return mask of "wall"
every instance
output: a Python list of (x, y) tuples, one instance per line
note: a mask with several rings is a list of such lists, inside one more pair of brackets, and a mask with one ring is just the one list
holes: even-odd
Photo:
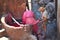
[(60, 0), (56, 1), (58, 2), (57, 5), (57, 21), (58, 33), (58, 40), (60, 40)]

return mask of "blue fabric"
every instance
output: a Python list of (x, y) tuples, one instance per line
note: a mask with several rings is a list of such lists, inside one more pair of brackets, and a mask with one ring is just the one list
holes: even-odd
[(55, 34), (57, 26), (56, 28), (56, 20), (55, 22), (51, 22), (47, 24), (47, 35), (51, 36)]
[(46, 34), (47, 38), (52, 39), (50, 40), (55, 40), (57, 35), (57, 28), (56, 21), (52, 22), (47, 24), (47, 30)]
[(39, 3), (39, 5), (46, 5), (51, 1), (49, 0), (40, 0)]
[[(49, 18), (47, 25), (47, 33), (46, 31), (47, 37), (54, 39), (52, 38), (55, 37), (56, 37), (57, 31), (57, 26), (56, 22), (57, 24), (56, 20), (55, 16), (56, 17), (55, 9), (55, 5), (54, 2), (50, 2), (46, 5), (46, 9), (48, 13), (48, 18), (49, 16), (48, 20)], [(53, 17), (54, 14), (55, 17)], [(49, 21), (50, 21), (50, 22), (49, 23)]]
[(37, 19), (41, 18), (40, 17), (40, 13), (41, 14), (38, 10), (39, 6), (40, 7), (37, 2), (34, 2), (38, 0), (32, 0), (32, 11), (34, 12), (36, 20)]

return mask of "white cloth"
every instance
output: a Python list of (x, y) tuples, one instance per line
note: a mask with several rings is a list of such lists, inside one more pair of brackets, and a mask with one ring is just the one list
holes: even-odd
[(48, 18), (48, 14), (46, 10), (42, 13), (42, 17), (41, 17), (43, 20), (43, 17)]
[(5, 37), (1, 37), (0, 40), (11, 40), (9, 38)]

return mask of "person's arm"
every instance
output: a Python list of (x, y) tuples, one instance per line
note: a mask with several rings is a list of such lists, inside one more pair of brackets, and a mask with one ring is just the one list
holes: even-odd
[(40, 20), (38, 20), (33, 24), (36, 24), (40, 22)]
[(47, 21), (47, 18), (46, 17), (43, 17), (42, 21), (39, 22), (43, 22)]

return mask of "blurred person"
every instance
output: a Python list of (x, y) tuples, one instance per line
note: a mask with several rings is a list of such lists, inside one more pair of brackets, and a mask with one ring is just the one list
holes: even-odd
[(47, 29), (47, 33), (46, 31), (47, 35), (47, 38), (50, 38), (51, 40), (55, 40), (57, 33), (57, 23), (56, 25), (57, 21), (56, 23), (57, 18), (56, 20), (57, 16), (56, 15), (56, 9), (55, 11), (56, 7), (55, 9), (55, 4), (54, 0), (52, 0), (46, 5), (46, 9), (48, 13), (48, 20)]
[(48, 14), (46, 10), (45, 11), (45, 7), (41, 6), (43, 7), (41, 7), (38, 9), (41, 13), (41, 21), (40, 22), (42, 26), (41, 31), (38, 32), (39, 36), (38, 34), (39, 40), (42, 39), (40, 40), (45, 40), (46, 35), (46, 31), (47, 23), (47, 15), (48, 17), (47, 13)]
[(37, 33), (38, 29), (37, 23), (38, 24), (40, 20), (35, 20), (33, 11), (29, 10), (28, 9), (26, 6), (26, 11), (24, 13), (22, 18), (23, 18), (24, 25), (25, 24), (27, 24), (32, 26), (32, 33), (36, 36), (38, 37)]
[(48, 14), (44, 7), (40, 7), (39, 10), (40, 11), (42, 16), (41, 17), (42, 21), (41, 21), (43, 25), (42, 25), (45, 32), (46, 32), (46, 27), (47, 17), (48, 15), (46, 14)]

